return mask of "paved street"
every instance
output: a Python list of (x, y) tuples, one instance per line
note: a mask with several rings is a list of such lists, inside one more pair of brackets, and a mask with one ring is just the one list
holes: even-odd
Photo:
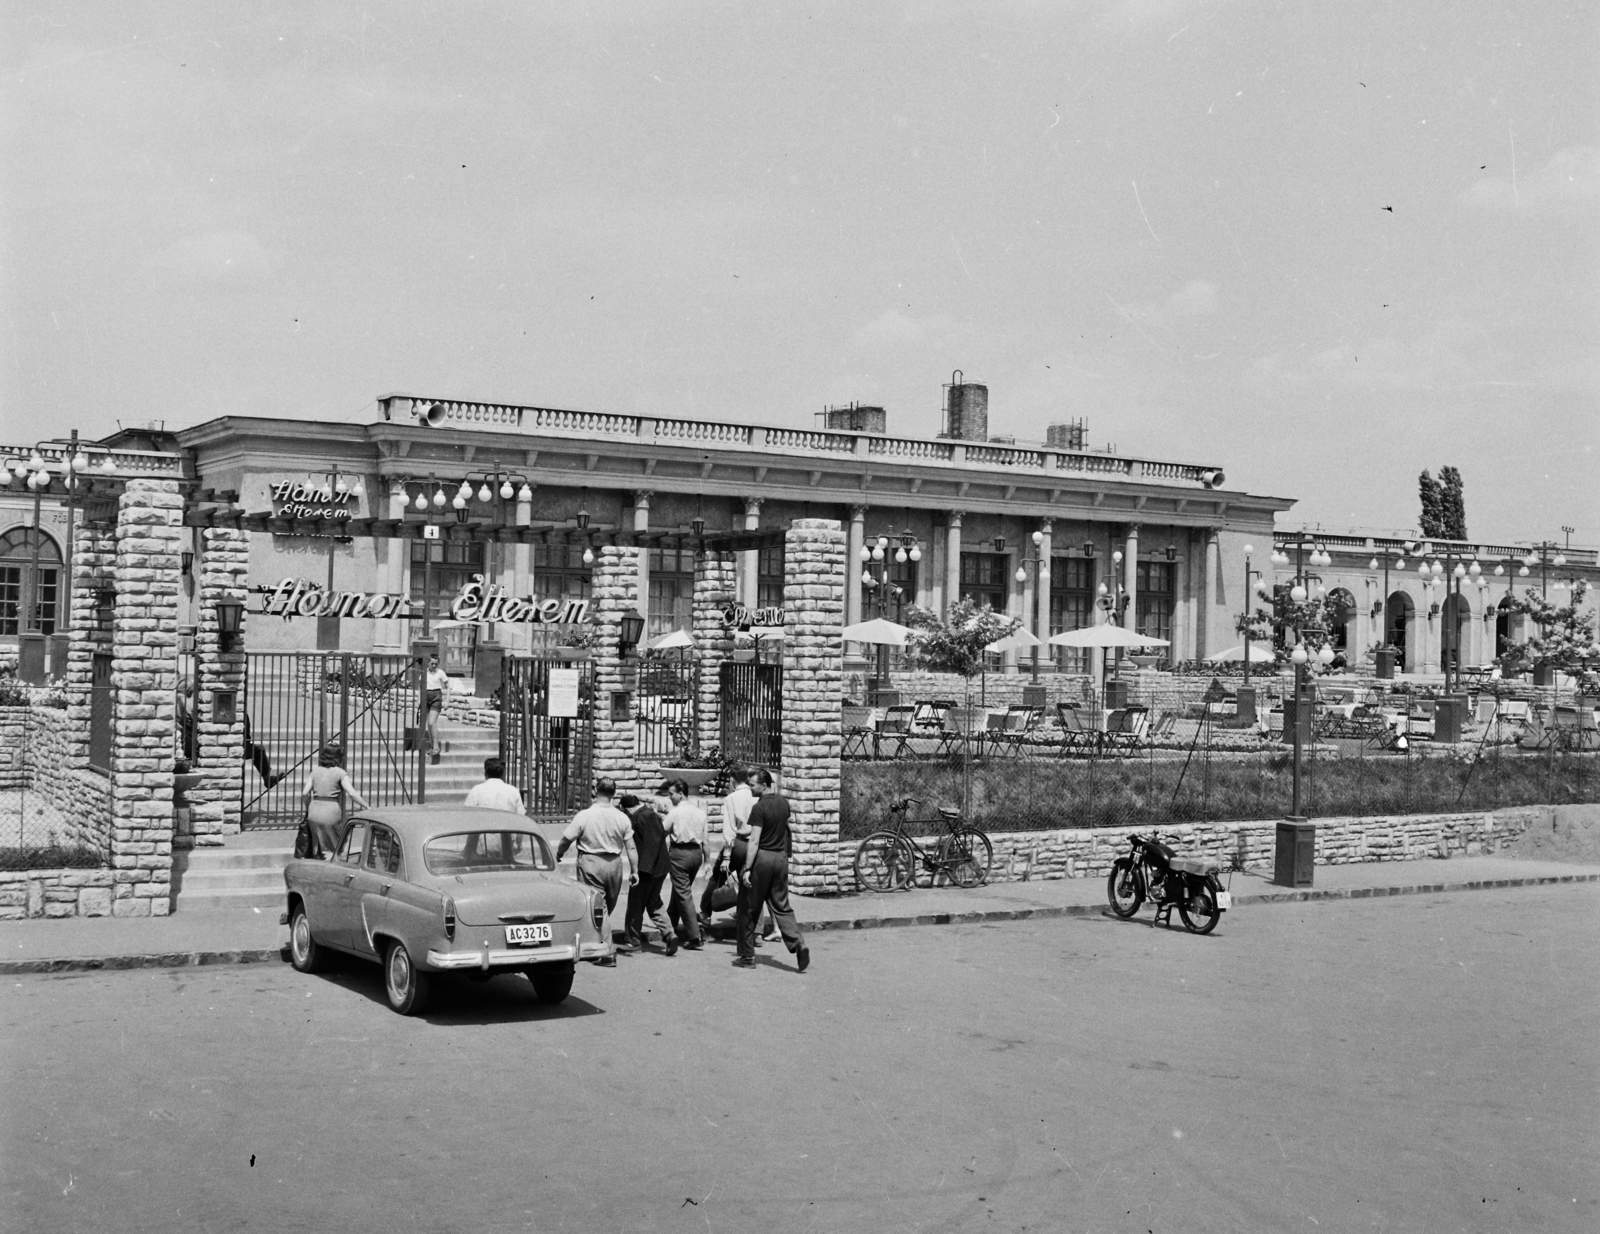
[(802, 978), (769, 946), (758, 972), (732, 970), (729, 950), (627, 959), (613, 972), (584, 967), (568, 1005), (544, 1010), (519, 980), (448, 986), (426, 1020), (404, 1020), (387, 1010), (375, 965), (304, 978), (283, 965), (11, 977), (3, 1011), (5, 1078), (0, 1220), (13, 1230), (713, 1230), (1591, 1230), (1599, 1226), (1600, 886), (1580, 885), (1252, 908), (1231, 913), (1209, 939), (1096, 917), (817, 935), (813, 971)]

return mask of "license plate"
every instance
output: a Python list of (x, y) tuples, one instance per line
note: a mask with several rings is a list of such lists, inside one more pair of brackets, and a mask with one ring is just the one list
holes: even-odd
[(1231, 908), (1231, 894), (1227, 891), (1219, 891), (1214, 893), (1218, 908), (1222, 910), (1227, 910)]
[(552, 940), (552, 928), (549, 923), (506, 925), (506, 944), (513, 946), (537, 946), (550, 944)]

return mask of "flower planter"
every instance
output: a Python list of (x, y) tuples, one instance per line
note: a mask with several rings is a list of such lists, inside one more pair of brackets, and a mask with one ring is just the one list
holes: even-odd
[(661, 773), (661, 782), (677, 779), (683, 780), (692, 792), (699, 793), (705, 785), (718, 777), (720, 768), (697, 768), (663, 767)]

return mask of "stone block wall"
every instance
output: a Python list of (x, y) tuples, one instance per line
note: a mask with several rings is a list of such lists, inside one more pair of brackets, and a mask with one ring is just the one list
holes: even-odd
[(733, 634), (723, 622), (723, 612), (736, 601), (737, 561), (733, 555), (702, 551), (696, 561), (692, 598), (693, 635), (698, 663), (697, 734), (699, 751), (703, 754), (721, 742), (720, 668), (733, 651)]
[(130, 480), (120, 499), (116, 540), (116, 597), (113, 627), (114, 732), (111, 773), (112, 817), (112, 867), (115, 874), (113, 916), (165, 915), (170, 911), (173, 825), (173, 776), (180, 570), (183, 500), (174, 480)]
[(56, 870), (0, 871), (0, 921), (30, 918), (96, 917), (110, 915), (112, 911), (114, 875), (110, 870), (62, 869)]
[[(109, 779), (72, 763), (83, 738), (77, 723), (66, 709), (35, 705), (0, 707), (0, 788), (25, 789), (41, 799), (55, 823), (57, 841), (66, 847), (87, 848), (102, 854), (109, 852)], [(42, 836), (29, 835), (30, 842), (46, 843)]]
[(25, 787), (28, 783), (27, 753), (28, 715), (31, 707), (24, 705), (0, 705), (0, 790)]
[(845, 607), (846, 535), (838, 520), (803, 519), (794, 521), (785, 536), (785, 620), (781, 768), (781, 789), (794, 811), (790, 885), (803, 894), (830, 894), (839, 890), (838, 864), (834, 854), (838, 840), (841, 779), (843, 663), (841, 633)]
[(637, 659), (623, 660), (619, 650), (620, 626), (623, 615), (640, 611), (638, 559), (640, 548), (609, 545), (598, 548), (593, 566), (590, 611), (596, 627), (593, 654), (594, 674), (594, 775), (614, 778), (620, 792), (639, 791), (643, 783), (637, 762), (637, 736), (631, 706), (625, 719), (613, 723), (611, 716), (611, 695), (618, 691), (635, 691), (637, 684)]
[[(249, 533), (237, 529), (213, 527), (202, 530), (198, 562), (198, 622), (195, 637), (197, 676), (195, 712), (197, 759), (191, 770), (205, 778), (187, 793), (190, 810), (190, 836), (174, 838), (180, 844), (187, 840), (198, 846), (222, 844), (224, 836), (240, 832), (241, 791), (244, 768), (244, 710), (245, 658), (243, 634), (234, 649), (222, 651), (217, 619), (216, 602), (226, 599), (244, 602), (248, 597)], [(215, 709), (216, 691), (233, 691), (235, 703), (232, 723), (220, 723)]]
[[(1490, 812), (1312, 820), (1316, 826), (1314, 864), (1326, 865), (1482, 855), (1495, 852), (1550, 815), (1550, 806), (1529, 806)], [(995, 854), (989, 882), (1068, 878), (1106, 878), (1115, 860), (1127, 853), (1130, 827), (1094, 828), (1036, 832), (988, 833)], [(1249, 869), (1273, 866), (1276, 841), (1276, 820), (1175, 824), (1159, 828), (1163, 839), (1185, 855), (1211, 857), (1226, 870), (1235, 864)], [(838, 844), (839, 876), (846, 888), (854, 888), (854, 859), (858, 841)], [(926, 849), (937, 837), (918, 838)]]

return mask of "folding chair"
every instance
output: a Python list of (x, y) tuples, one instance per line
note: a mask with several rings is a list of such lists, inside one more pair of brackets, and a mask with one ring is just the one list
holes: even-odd
[(878, 728), (877, 741), (880, 758), (883, 745), (892, 742), (895, 748), (886, 756), (892, 760), (908, 755), (914, 758), (915, 752), (909, 744), (914, 732), (913, 728), (916, 708), (908, 703), (888, 707)]
[(1147, 741), (1152, 745), (1157, 741), (1172, 737), (1179, 716), (1176, 711), (1168, 711), (1159, 715), (1149, 731)]
[(870, 707), (845, 705), (842, 712), (843, 743), (841, 749), (841, 758), (871, 758), (876, 731), (873, 725), (873, 711)]
[(1010, 705), (1004, 713), (989, 713), (986, 736), (997, 754), (1009, 756), (1020, 755), (1022, 739), (1026, 732), (1033, 709), (1027, 706)]
[(943, 730), (945, 714), (956, 704), (943, 700), (929, 700), (915, 704), (914, 728), (926, 736), (936, 736)]
[(985, 712), (980, 708), (953, 707), (947, 711), (934, 756), (938, 757), (948, 753), (952, 756), (970, 740), (976, 745), (975, 756), (981, 756), (984, 733), (987, 722)]

